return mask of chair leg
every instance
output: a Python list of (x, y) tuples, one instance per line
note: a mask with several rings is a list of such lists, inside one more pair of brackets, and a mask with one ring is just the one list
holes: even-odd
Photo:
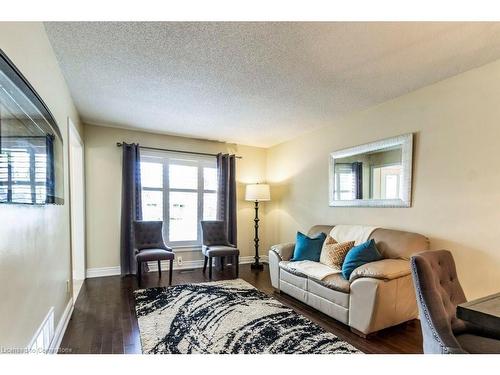
[(141, 284), (142, 270), (142, 266), (141, 262), (137, 261), (137, 273), (138, 285), (140, 288)]
[(158, 260), (158, 269), (159, 277), (161, 280), (161, 262), (162, 261)]
[(220, 258), (220, 261), (221, 271), (225, 270), (224, 269), (224, 264), (225, 258), (224, 256)]
[(206, 256), (204, 256), (204, 260), (203, 273), (207, 272), (206, 271), (207, 264), (208, 260), (208, 257)]
[(212, 277), (212, 266), (213, 268), (212, 262), (213, 264), (212, 259), (213, 258), (209, 256), (209, 278), (211, 281)]
[(169, 262), (169, 285), (172, 285), (173, 266), (173, 260), (172, 258)]
[(235, 255), (235, 264), (236, 278), (240, 277), (239, 276), (239, 255)]

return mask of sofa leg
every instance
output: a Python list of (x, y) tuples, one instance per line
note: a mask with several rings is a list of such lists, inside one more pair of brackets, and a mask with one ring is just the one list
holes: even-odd
[(352, 332), (358, 336), (362, 338), (366, 339), (370, 337), (370, 334), (367, 335), (360, 331), (352, 327), (350, 327), (351, 332)]

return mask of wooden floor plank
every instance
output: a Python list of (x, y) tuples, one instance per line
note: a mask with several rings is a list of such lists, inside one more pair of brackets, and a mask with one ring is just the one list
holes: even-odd
[[(133, 291), (138, 289), (136, 278), (132, 276), (123, 277), (113, 276), (109, 277), (86, 279), (78, 298), (71, 318), (60, 346), (68, 353), (120, 353), (137, 354), (141, 353), (140, 335), (134, 305)], [(250, 265), (241, 265), (240, 270), (240, 277), (265, 293), (271, 295), (278, 300), (340, 338), (350, 343), (365, 353), (395, 354), (400, 353), (422, 353), (422, 338), (420, 326), (417, 320), (381, 331), (367, 339), (363, 339), (350, 331), (349, 327), (306, 305), (285, 294), (275, 293), (271, 285), (267, 267), (262, 271), (251, 270)], [(207, 273), (205, 276), (200, 268), (189, 272), (183, 271), (174, 271), (173, 284), (196, 283), (209, 281)], [(161, 280), (155, 271), (143, 276), (142, 288), (160, 286), (166, 286), (168, 282), (168, 272), (163, 272)], [(213, 280), (233, 279), (232, 267), (225, 267), (224, 271), (214, 270)]]

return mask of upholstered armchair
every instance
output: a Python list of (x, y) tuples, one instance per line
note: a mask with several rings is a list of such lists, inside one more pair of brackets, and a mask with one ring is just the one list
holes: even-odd
[(223, 221), (201, 221), (202, 237), (202, 252), (204, 256), (204, 263), (203, 272), (206, 273), (207, 262), (209, 265), (209, 279), (212, 279), (212, 259), (215, 257), (221, 257), (221, 268), (223, 268), (224, 262), (224, 258), (232, 256), (236, 277), (238, 277), (239, 271), (239, 250), (232, 244), (228, 243)]
[(142, 262), (157, 261), (158, 265), (159, 278), (161, 278), (161, 260), (169, 260), (169, 286), (172, 282), (173, 261), (176, 255), (172, 252), (172, 249), (166, 246), (163, 237), (162, 229), (163, 225), (163, 221), (134, 221), (134, 240), (135, 255), (137, 263), (137, 274), (139, 285), (141, 281), (142, 271)]
[(411, 267), (418, 305), (423, 337), (423, 345), (424, 353), (435, 354), (478, 353), (500, 353), (500, 340), (495, 338), (496, 333), (481, 331), (467, 322), (456, 317), (456, 306), (467, 301), (457, 276), (455, 265), (452, 254), (446, 250), (438, 251), (429, 251), (417, 254), (411, 258)]

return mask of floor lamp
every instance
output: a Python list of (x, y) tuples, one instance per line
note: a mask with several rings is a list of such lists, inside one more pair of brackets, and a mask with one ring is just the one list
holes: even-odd
[(254, 244), (255, 242), (255, 261), (251, 265), (251, 269), (263, 270), (263, 264), (259, 262), (259, 258), (260, 259), (258, 250), (259, 246), (259, 239), (258, 235), (259, 221), (258, 214), (259, 202), (270, 201), (270, 188), (268, 184), (250, 184), (246, 186), (245, 200), (255, 202), (255, 217), (254, 221), (255, 233)]

